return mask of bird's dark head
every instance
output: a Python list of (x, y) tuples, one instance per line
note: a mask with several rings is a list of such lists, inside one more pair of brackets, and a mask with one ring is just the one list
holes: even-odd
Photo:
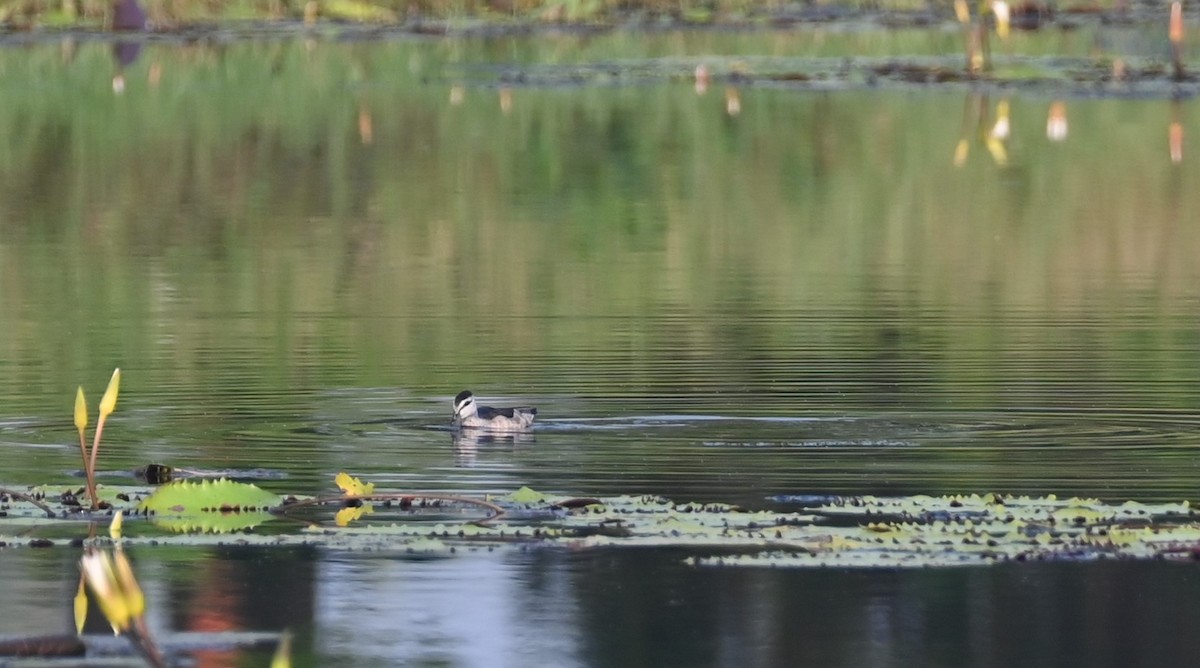
[(475, 414), (477, 410), (472, 392), (468, 390), (464, 390), (455, 397), (453, 404), (454, 414), (456, 418), (461, 419)]

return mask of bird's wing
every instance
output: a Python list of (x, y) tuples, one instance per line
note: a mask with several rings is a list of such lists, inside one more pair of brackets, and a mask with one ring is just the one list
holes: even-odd
[(536, 408), (497, 408), (486, 406), (478, 406), (478, 416), (485, 420), (489, 420), (497, 416), (502, 416), (508, 418), (515, 418), (518, 412), (536, 415), (537, 411)]

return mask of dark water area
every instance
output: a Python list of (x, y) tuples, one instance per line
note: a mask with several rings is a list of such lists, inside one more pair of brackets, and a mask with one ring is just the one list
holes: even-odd
[[(1200, 592), (1194, 566), (1162, 563), (1014, 564), (993, 567), (887, 571), (874, 570), (693, 568), (682, 564), (683, 552), (646, 550), (540, 551), (476, 555), (417, 562), (393, 556), (229, 547), (200, 554), (153, 548), (133, 551), (142, 581), (148, 582), (151, 626), (175, 632), (293, 629), (297, 665), (418, 665), (710, 666), (877, 665), (945, 666), (980, 665), (1126, 666), (1174, 664), (1199, 649), (1195, 636), (1183, 631), (1198, 622), (1192, 603)], [(5, 631), (69, 629), (76, 555), (59, 551), (9, 550), (0, 566), (8, 591), (26, 600), (61, 601), (59, 606), (29, 607), (20, 619), (5, 622)], [(266, 665), (268, 654), (213, 650), (200, 659), (204, 665)]]
[[(114, 366), (123, 369), (121, 401), (105, 432), (102, 482), (128, 483), (120, 473), (151, 461), (195, 469), (268, 469), (280, 475), (259, 483), (279, 493), (320, 493), (342, 469), (385, 489), (504, 494), (522, 486), (576, 496), (643, 493), (764, 508), (786, 495), (1010, 493), (1166, 501), (1197, 498), (1200, 390), (1200, 194), (1189, 140), (1199, 131), (1188, 101), (1013, 94), (968, 88), (827, 90), (718, 80), (701, 92), (690, 75), (703, 62), (718, 72), (808, 60), (954, 53), (959, 35), (935, 31), (851, 32), (802, 31), (341, 42), (301, 38), (191, 45), (149, 40), (132, 56), (104, 42), (63, 40), (0, 50), (0, 449), (0, 485), (64, 482), (79, 465), (70, 404), (80, 383), (94, 403)], [(1169, 563), (1026, 564), (914, 571), (715, 569), (686, 566), (682, 549), (500, 550), (432, 560), (326, 550), (142, 547), (131, 550), (150, 602), (151, 625), (159, 630), (294, 630), (298, 665), (914, 665), (1163, 665), (1195, 656), (1196, 569)], [(0, 635), (69, 629), (78, 551), (0, 549)], [(538, 406), (537, 428), (518, 437), (462, 437), (449, 430), (451, 396), (468, 387), (489, 404)], [(1083, 30), (1017, 37), (1017, 54), (1083, 56), (1115, 39)], [(265, 665), (268, 656), (220, 655), (204, 665)]]

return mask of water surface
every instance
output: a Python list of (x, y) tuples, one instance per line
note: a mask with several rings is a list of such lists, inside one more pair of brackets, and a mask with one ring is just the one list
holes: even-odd
[[(1011, 492), (1157, 501), (1192, 498), (1200, 478), (1198, 463), (1200, 197), (1189, 144), (1173, 159), (1169, 137), (1198, 132), (1186, 101), (1026, 96), (983, 91), (714, 85), (700, 95), (687, 75), (698, 64), (761, 66), (761, 59), (942, 54), (957, 48), (956, 33), (799, 33), (560, 36), (546, 39), (337, 41), (284, 39), (203, 45), (149, 42), (128, 65), (114, 63), (110, 44), (86, 40), (0, 49), (0, 310), (0, 441), (5, 485), (62, 480), (79, 466), (69, 408), (78, 383), (95, 399), (114, 366), (123, 368), (121, 403), (107, 431), (102, 467), (120, 472), (151, 461), (196, 468), (278, 470), (263, 486), (302, 494), (331, 489), (333, 473), (344, 469), (388, 489), (495, 493), (523, 486), (572, 495), (643, 493), (765, 507), (774, 495)], [(162, 548), (135, 551), (160, 629), (296, 629), (301, 664), (392, 665), (894, 665), (1083, 665), (1175, 662), (1196, 650), (1165, 621), (1185, 621), (1196, 584), (1190, 568), (1158, 564), (1028, 565), (915, 573), (713, 571), (688, 569), (675, 552), (501, 552), (423, 563), (382, 555)], [(0, 633), (28, 633), (67, 622), (77, 553), (0, 551), (6, 591)], [(463, 439), (448, 430), (451, 396), (467, 387), (490, 403), (538, 405), (539, 425), (527, 438)], [(1083, 57), (1099, 37), (1083, 32), (1021, 37), (1014, 49)], [(1046, 133), (1054, 102), (1063, 102), (1070, 129), (1064, 141)], [(565, 85), (582, 68), (616, 68), (609, 82)], [(995, 146), (1005, 105), (1011, 130)]]

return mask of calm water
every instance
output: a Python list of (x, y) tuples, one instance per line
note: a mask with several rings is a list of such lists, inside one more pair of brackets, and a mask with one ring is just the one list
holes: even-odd
[[(1193, 499), (1200, 479), (1200, 236), (1193, 104), (1158, 100), (1048, 97), (950, 89), (712, 85), (699, 95), (689, 75), (702, 62), (719, 72), (868, 56), (953, 54), (958, 33), (954, 32), (554, 35), (528, 39), (355, 41), (279, 39), (206, 45), (151, 42), (122, 67), (109, 43), (58, 41), (0, 48), (0, 448), (0, 483), (16, 485), (65, 480), (79, 465), (69, 411), (77, 383), (95, 400), (114, 365), (123, 368), (122, 401), (107, 431), (102, 467), (119, 472), (151, 461), (192, 468), (275, 468), (287, 477), (262, 483), (278, 491), (318, 493), (343, 469), (390, 489), (506, 492), (523, 485), (577, 496), (639, 492), (764, 507), (777, 494), (1012, 492), (1149, 500)], [(693, 570), (675, 552), (531, 550), (417, 563), (380, 554), (161, 548), (134, 551), (160, 631), (293, 628), (300, 665), (1161, 665), (1197, 655), (1194, 605), (1200, 584), (1192, 567), (1157, 564), (1064, 564), (902, 573)], [(0, 635), (69, 628), (76, 551), (0, 550)], [(491, 402), (537, 404), (540, 425), (528, 439), (461, 441), (447, 429), (452, 395), (467, 387)], [(1083, 57), (1108, 41), (1086, 31), (1018, 38), (1014, 51)], [(202, 665), (264, 665), (265, 656), (212, 655)], [(1049, 137), (1047, 121), (1057, 107), (1069, 123), (1065, 139)]]

